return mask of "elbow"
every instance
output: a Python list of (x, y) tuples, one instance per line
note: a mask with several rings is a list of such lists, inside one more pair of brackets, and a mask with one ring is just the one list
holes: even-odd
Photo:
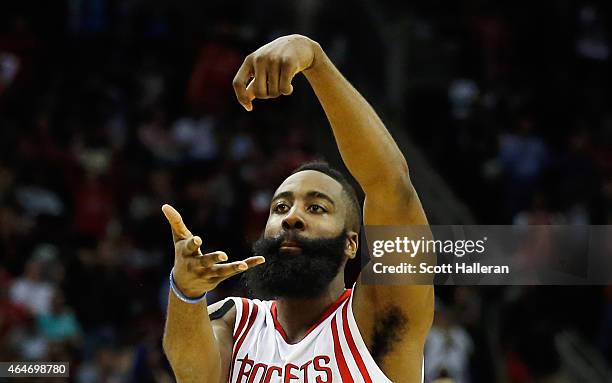
[(407, 197), (411, 197), (416, 193), (411, 180), (408, 167), (405, 161), (387, 171), (381, 170), (373, 177), (362, 185), (361, 185), (366, 195), (371, 194), (377, 194), (381, 193), (385, 194), (392, 193), (392, 195), (397, 197), (402, 196)]
[(377, 166), (374, 171), (370, 172), (372, 176), (367, 183), (372, 186), (376, 187), (384, 184), (389, 185), (395, 185), (398, 187), (406, 187), (411, 185), (409, 170), (408, 165), (404, 157), (401, 154), (396, 160), (392, 160), (382, 166)]
[(409, 172), (409, 168), (405, 159), (402, 155), (400, 158), (396, 166), (394, 166), (394, 170), (389, 174), (385, 175), (385, 179), (393, 185), (395, 185), (398, 191), (413, 191), (414, 189), (411, 181)]

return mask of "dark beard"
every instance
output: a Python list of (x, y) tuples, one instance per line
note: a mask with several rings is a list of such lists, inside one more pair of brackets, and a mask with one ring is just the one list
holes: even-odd
[[(258, 299), (273, 299), (281, 297), (305, 299), (319, 297), (338, 273), (343, 262), (347, 236), (347, 232), (343, 231), (339, 236), (330, 238), (307, 239), (285, 233), (278, 237), (270, 238), (262, 237), (253, 244), (253, 254), (266, 257), (266, 262), (251, 269), (243, 274), (243, 279), (247, 287)], [(291, 254), (279, 249), (285, 240), (289, 240), (298, 244), (301, 249), (300, 254)]]

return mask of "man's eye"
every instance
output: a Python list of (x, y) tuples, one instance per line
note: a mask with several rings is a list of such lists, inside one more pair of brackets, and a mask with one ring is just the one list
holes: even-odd
[(323, 213), (327, 212), (327, 210), (321, 206), (319, 205), (314, 204), (310, 206), (309, 205), (309, 210), (314, 213)]
[(273, 211), (277, 213), (282, 213), (287, 211), (289, 207), (287, 204), (283, 203), (279, 203), (273, 207)]

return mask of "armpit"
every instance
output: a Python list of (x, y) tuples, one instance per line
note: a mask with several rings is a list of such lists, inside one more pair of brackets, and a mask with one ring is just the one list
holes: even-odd
[(371, 350), (371, 354), (376, 363), (380, 365), (383, 358), (393, 349), (394, 345), (400, 341), (403, 335), (408, 330), (408, 317), (396, 306), (391, 306), (379, 315), (378, 314), (376, 319)]

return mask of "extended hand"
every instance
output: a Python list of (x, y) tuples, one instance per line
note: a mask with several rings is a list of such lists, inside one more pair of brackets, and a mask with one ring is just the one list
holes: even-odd
[(197, 297), (215, 288), (219, 283), (228, 278), (238, 274), (266, 261), (262, 256), (251, 257), (242, 261), (220, 264), (228, 259), (227, 255), (221, 251), (217, 251), (205, 254), (201, 252), (202, 239), (198, 236), (193, 236), (184, 223), (181, 216), (172, 206), (166, 204), (161, 207), (163, 212), (171, 226), (175, 250), (174, 279), (178, 288), (189, 297)]
[(233, 85), (238, 101), (248, 111), (252, 110), (252, 100), (259, 99), (275, 98), (281, 95), (290, 95), (293, 90), (291, 82), (296, 74), (312, 67), (316, 61), (320, 46), (315, 42), (306, 37), (299, 35), (289, 35), (277, 39), (261, 47), (246, 57), (233, 80)]

